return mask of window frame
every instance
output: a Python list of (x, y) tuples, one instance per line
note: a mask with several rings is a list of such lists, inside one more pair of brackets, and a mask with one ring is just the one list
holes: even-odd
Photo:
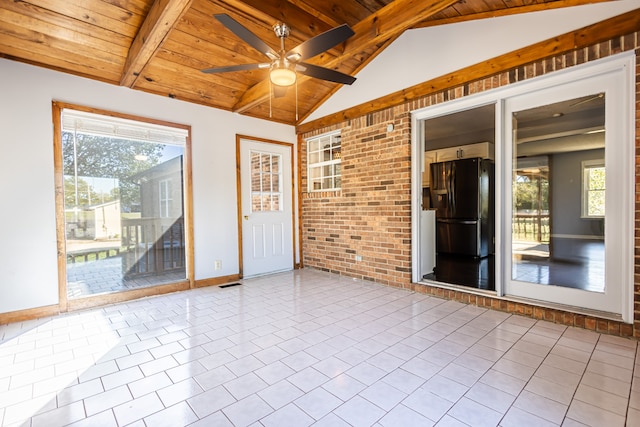
[[(191, 150), (191, 126), (165, 120), (152, 119), (141, 116), (58, 101), (52, 101), (53, 140), (55, 185), (56, 223), (56, 239), (59, 250), (57, 255), (58, 277), (58, 307), (61, 312), (86, 308), (170, 292), (191, 289), (195, 287), (195, 272), (193, 234), (192, 155)], [(91, 115), (97, 115), (112, 119), (112, 125), (105, 129), (106, 133), (120, 128), (122, 121), (135, 121), (142, 125), (146, 124), (151, 130), (161, 127), (177, 128), (182, 135), (177, 142), (172, 135), (166, 135), (168, 144), (180, 143), (184, 149), (182, 185), (184, 208), (183, 209), (186, 251), (185, 268), (186, 277), (175, 282), (140, 288), (132, 292), (118, 292), (106, 294), (97, 294), (71, 299), (67, 292), (67, 257), (64, 206), (64, 175), (62, 143), (64, 109)]]
[[(599, 168), (605, 168), (605, 158), (600, 159), (586, 160), (581, 162), (581, 173), (582, 177), (581, 188), (581, 218), (586, 219), (601, 219), (605, 218), (605, 215), (593, 215), (588, 212), (589, 193), (592, 191), (606, 191), (606, 180), (605, 183), (605, 188), (595, 190), (589, 187), (589, 170)], [(605, 173), (606, 175), (606, 168)]]
[[(328, 191), (339, 191), (342, 189), (341, 182), (342, 175), (341, 162), (342, 156), (341, 131), (326, 133), (306, 140), (307, 158), (307, 191), (310, 193)], [(312, 155), (319, 154), (319, 157), (323, 157), (327, 152), (330, 159), (312, 162)], [(323, 187), (323, 182), (327, 179), (331, 179), (332, 187)], [(334, 174), (325, 175), (323, 171), (325, 167), (330, 167)], [(319, 144), (325, 144), (322, 148), (312, 150), (311, 146), (316, 143)], [(319, 170), (319, 177), (314, 177), (313, 171)], [(314, 183), (319, 183), (321, 188), (314, 188)], [(328, 144), (326, 146), (325, 139)]]

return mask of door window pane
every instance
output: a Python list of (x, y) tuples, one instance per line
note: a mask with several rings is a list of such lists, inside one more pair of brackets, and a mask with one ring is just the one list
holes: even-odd
[(492, 291), (496, 290), (494, 245), (495, 207), (494, 194), (495, 182), (494, 141), (496, 133), (495, 126), (496, 104), (488, 104), (431, 118), (422, 123), (425, 153), (422, 157), (424, 173), (422, 183), (422, 210), (420, 214), (420, 239), (421, 251), (420, 268), (423, 278), (444, 283)]
[(279, 201), (282, 195), (282, 190), (280, 187), (281, 177), (280, 164), (281, 160), (280, 155), (276, 155), (268, 153), (251, 152), (251, 185), (252, 193), (251, 197), (252, 203), (252, 211), (257, 212), (280, 211), (281, 207)]
[(574, 288), (603, 293), (605, 289), (604, 211), (605, 181), (605, 134), (604, 130), (605, 104), (604, 94), (595, 94), (513, 113), (514, 143), (513, 148), (514, 158), (512, 174), (512, 279), (521, 282)]

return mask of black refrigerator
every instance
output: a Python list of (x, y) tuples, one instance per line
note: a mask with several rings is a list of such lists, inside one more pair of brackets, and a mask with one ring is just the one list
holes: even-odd
[(431, 203), (436, 212), (436, 253), (441, 254), (463, 255), (483, 258), (494, 253), (494, 168), (492, 160), (476, 158), (468, 158), (436, 163), (431, 163)]

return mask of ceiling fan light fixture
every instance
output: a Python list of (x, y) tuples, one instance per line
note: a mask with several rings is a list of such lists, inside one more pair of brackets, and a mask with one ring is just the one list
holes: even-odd
[(270, 72), (270, 80), (274, 85), (287, 87), (293, 85), (296, 81), (296, 75), (295, 71), (288, 67), (284, 64), (278, 63), (278, 65), (272, 68)]

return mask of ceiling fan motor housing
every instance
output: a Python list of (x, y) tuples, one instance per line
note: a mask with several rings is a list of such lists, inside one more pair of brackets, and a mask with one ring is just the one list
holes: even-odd
[(288, 26), (284, 23), (277, 23), (273, 25), (273, 30), (276, 36), (282, 40), (290, 35), (290, 27)]

